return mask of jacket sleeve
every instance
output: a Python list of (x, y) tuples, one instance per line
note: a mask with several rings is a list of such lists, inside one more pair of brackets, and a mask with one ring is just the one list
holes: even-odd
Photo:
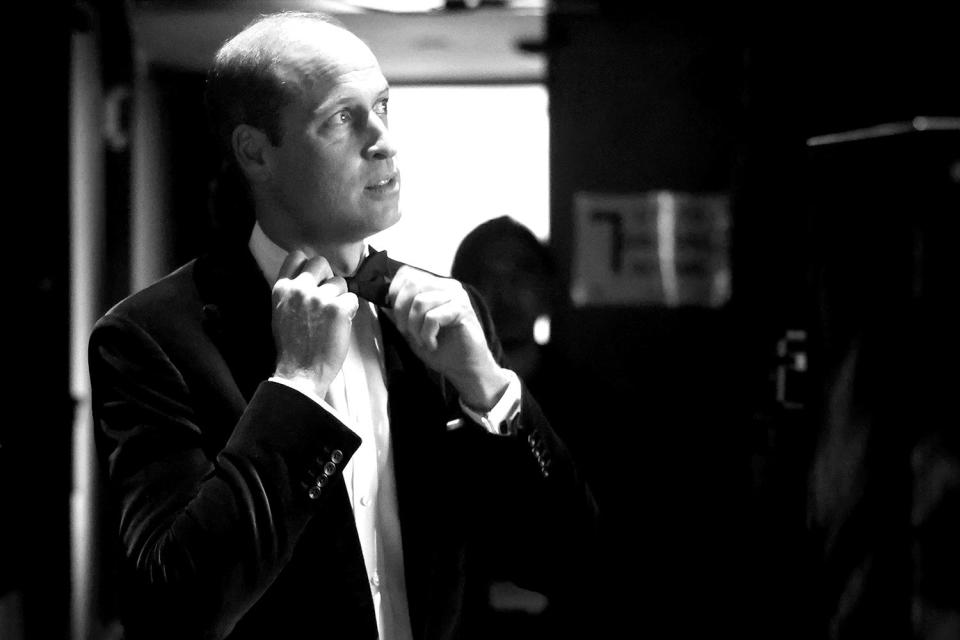
[(316, 404), (285, 386), (264, 381), (258, 388), (227, 439), (218, 443), (202, 420), (182, 373), (157, 341), (143, 327), (123, 316), (107, 316), (98, 323), (91, 335), (89, 357), (98, 445), (117, 517), (125, 573), (132, 578), (126, 599), (137, 613), (133, 616), (158, 637), (224, 637), (265, 591), (290, 559), (296, 541), (312, 518), (334, 517), (329, 488), (342, 481), (339, 474), (359, 445), (359, 438)]

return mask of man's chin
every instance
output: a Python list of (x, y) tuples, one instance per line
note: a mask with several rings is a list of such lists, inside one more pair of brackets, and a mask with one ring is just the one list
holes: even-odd
[(390, 228), (396, 224), (400, 219), (402, 214), (398, 207), (394, 207), (388, 210), (380, 212), (370, 218), (376, 222), (371, 226), (375, 228), (370, 235)]
[(360, 222), (353, 227), (349, 235), (349, 242), (361, 242), (366, 240), (373, 236), (394, 226), (400, 220), (400, 213), (396, 210), (391, 211), (369, 211), (365, 214)]

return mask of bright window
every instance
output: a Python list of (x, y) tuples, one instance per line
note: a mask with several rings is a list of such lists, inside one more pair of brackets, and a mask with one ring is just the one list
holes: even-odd
[(390, 131), (398, 150), (397, 161), (402, 175), (401, 220), (393, 227), (370, 238), (374, 248), (387, 250), (392, 257), (447, 276), (456, 250), (465, 235), (483, 221), (507, 214), (531, 229), (536, 236), (546, 242), (549, 232), (549, 138), (547, 92), (542, 85), (404, 86), (390, 88)]

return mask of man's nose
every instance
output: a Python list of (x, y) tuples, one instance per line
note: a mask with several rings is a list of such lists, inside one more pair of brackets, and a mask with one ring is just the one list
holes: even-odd
[(368, 121), (368, 125), (370, 140), (369, 144), (365, 147), (365, 156), (369, 159), (387, 159), (393, 157), (398, 152), (394, 145), (386, 123), (379, 114), (372, 114)]

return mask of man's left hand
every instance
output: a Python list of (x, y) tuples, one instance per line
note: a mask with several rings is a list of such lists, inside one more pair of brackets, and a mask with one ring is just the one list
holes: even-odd
[(494, 406), (509, 383), (509, 378), (493, 357), (469, 297), (461, 283), (453, 279), (440, 277), (409, 266), (402, 266), (392, 281), (388, 295), (393, 302), (392, 309), (386, 310), (416, 355), (430, 367), (447, 377), (459, 391), (462, 399), (470, 408), (485, 412)]

